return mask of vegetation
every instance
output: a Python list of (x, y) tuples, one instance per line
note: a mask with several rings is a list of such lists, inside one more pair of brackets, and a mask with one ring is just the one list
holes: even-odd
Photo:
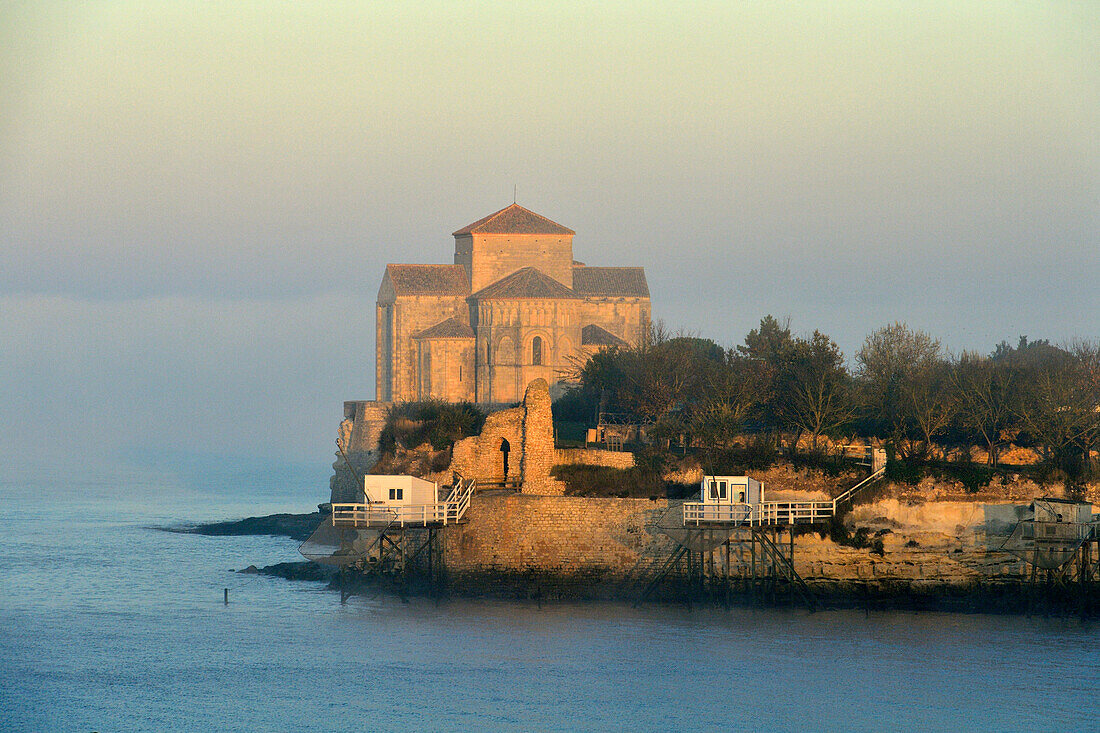
[(384, 453), (393, 453), (397, 448), (412, 449), (428, 443), (435, 451), (449, 449), (458, 440), (479, 433), (485, 421), (485, 414), (472, 403), (448, 403), (437, 399), (419, 402), (399, 403), (390, 408), (380, 439), (380, 447)]
[[(795, 461), (810, 459), (828, 465), (831, 442), (852, 435), (885, 443), (891, 456), (889, 469), (894, 480), (915, 482), (930, 472), (957, 478), (972, 492), (990, 484), (1009, 444), (1034, 448), (1041, 460), (1035, 471), (1046, 478), (1060, 478), (1073, 485), (1098, 475), (1092, 452), (1100, 447), (1100, 344), (1083, 342), (1061, 347), (1021, 337), (1015, 346), (1002, 341), (988, 356), (968, 351), (953, 357), (934, 337), (897, 322), (872, 332), (854, 356), (852, 369), (835, 342), (818, 330), (807, 336), (793, 335), (789, 324), (768, 316), (735, 347), (725, 348), (707, 339), (666, 332), (658, 323), (637, 345), (605, 349), (575, 367), (576, 387), (554, 404), (555, 419), (594, 426), (600, 413), (617, 413), (620, 418), (645, 426), (652, 446), (695, 452), (708, 471), (733, 463), (750, 468), (763, 467), (782, 454)], [(975, 446), (985, 452), (987, 465), (982, 469), (970, 462)]]

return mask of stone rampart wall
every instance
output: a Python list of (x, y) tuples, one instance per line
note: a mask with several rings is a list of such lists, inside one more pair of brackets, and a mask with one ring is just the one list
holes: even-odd
[(448, 572), (454, 574), (495, 572), (510, 573), (554, 573), (564, 575), (599, 575), (610, 577), (622, 574), (634, 566), (641, 554), (654, 543), (667, 545), (667, 538), (650, 536), (645, 527), (669, 508), (666, 500), (587, 498), (515, 494), (500, 496), (475, 496), (466, 514), (468, 522), (446, 532), (446, 561)]
[[(446, 564), (460, 588), (463, 576), (526, 576), (551, 575), (605, 582), (607, 587), (592, 590), (592, 595), (615, 595), (617, 582), (653, 572), (674, 548), (669, 538), (646, 529), (670, 509), (667, 500), (515, 495), (475, 496), (466, 515), (468, 522), (445, 532)], [(981, 508), (977, 502), (931, 502), (920, 508), (890, 500), (856, 508), (849, 523), (882, 531), (884, 555), (837, 544), (812, 532), (795, 538), (795, 569), (809, 584), (827, 592), (855, 584), (900, 582), (908, 587), (964, 585), (1007, 578), (1019, 578), (1024, 571), (1024, 562), (1004, 553), (987, 553), (971, 531), (973, 522), (980, 518)], [(748, 576), (750, 557), (747, 543), (731, 550), (732, 576)], [(722, 547), (706, 559), (719, 569), (725, 560)]]

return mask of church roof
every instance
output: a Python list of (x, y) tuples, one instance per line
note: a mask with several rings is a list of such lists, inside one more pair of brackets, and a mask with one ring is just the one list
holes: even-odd
[(469, 291), (469, 283), (465, 269), (462, 265), (389, 264), (386, 269), (396, 295), (467, 295)]
[(582, 296), (598, 296), (649, 297), (650, 295), (644, 269), (640, 267), (588, 267), (580, 266), (573, 269), (573, 286), (575, 291)]
[(468, 235), (476, 233), (509, 234), (546, 234), (575, 235), (574, 231), (552, 221), (517, 204), (512, 204), (454, 232), (452, 236)]
[(583, 327), (581, 342), (582, 346), (592, 345), (597, 346), (621, 346), (628, 345), (626, 341), (596, 324), (591, 324)]
[(580, 297), (571, 289), (533, 267), (525, 267), (487, 286), (476, 293), (472, 297), (479, 300), (494, 299), (575, 299)]
[(413, 338), (422, 339), (470, 339), (475, 338), (474, 333), (469, 325), (455, 317), (451, 317), (414, 335)]

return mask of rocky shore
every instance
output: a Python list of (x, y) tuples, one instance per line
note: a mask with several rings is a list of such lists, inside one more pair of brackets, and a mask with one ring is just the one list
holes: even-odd
[[(337, 569), (304, 561), (247, 568), (243, 570), (286, 579), (325, 582), (345, 593), (372, 587), (411, 595), (426, 594), (533, 601), (594, 601), (633, 602), (671, 550), (667, 538), (649, 531), (650, 522), (675, 506), (664, 500), (523, 496), (476, 496), (468, 513), (469, 521), (444, 533), (445, 581), (430, 588), (414, 574), (400, 579)], [(841, 544), (817, 530), (799, 534), (794, 539), (796, 569), (811, 591), (815, 607), (1012, 613), (1043, 612), (1096, 616), (1100, 610), (1100, 582), (1047, 586), (1041, 573), (1037, 585), (1028, 584), (1027, 564), (1005, 553), (989, 553), (976, 543), (969, 527), (981, 515), (980, 502), (903, 499), (890, 497), (858, 505), (844, 518), (851, 531), (868, 537), (864, 545)], [(673, 573), (650, 596), (651, 601), (729, 605), (780, 605), (804, 602), (782, 582), (776, 587), (747, 581), (743, 557), (740, 569), (733, 572), (727, 587), (720, 578), (695, 579), (691, 583)], [(206, 524), (178, 530), (211, 536), (266, 535), (305, 540), (324, 518), (319, 512), (303, 514), (279, 514)]]
[(298, 514), (284, 513), (241, 519), (198, 524), (194, 526), (168, 529), (172, 531), (210, 536), (283, 536), (303, 542), (311, 535), (323, 518), (320, 512)]

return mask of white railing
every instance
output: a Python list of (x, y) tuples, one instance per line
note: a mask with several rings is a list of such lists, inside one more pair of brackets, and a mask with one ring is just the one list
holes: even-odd
[(858, 491), (873, 482), (881, 478), (885, 475), (885, 467), (883, 467), (873, 473), (865, 479), (834, 498), (832, 502), (834, 513), (838, 503), (848, 500)]
[(715, 523), (750, 526), (813, 523), (827, 519), (834, 515), (834, 504), (830, 501), (791, 501), (789, 502), (765, 502), (757, 504), (738, 503), (726, 504), (708, 504), (697, 502), (684, 502), (683, 507), (684, 524), (697, 526), (707, 523)]
[(475, 485), (474, 479), (457, 481), (446, 501), (429, 504), (411, 505), (388, 505), (356, 503), (333, 503), (332, 508), (332, 526), (369, 527), (387, 526), (393, 524), (400, 526), (425, 526), (433, 524), (445, 525), (455, 523), (461, 520), (469, 505)]

